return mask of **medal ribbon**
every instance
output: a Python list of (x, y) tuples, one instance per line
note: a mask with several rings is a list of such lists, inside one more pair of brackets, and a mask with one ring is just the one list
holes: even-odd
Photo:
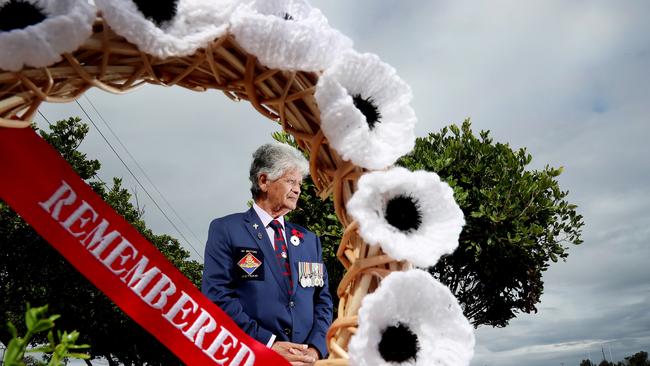
[(107, 204), (79, 177), (62, 157), (30, 128), (18, 129), (0, 128), (0, 197), (8, 204), (79, 271), (111, 299), (128, 315), (153, 335), (188, 365), (256, 366), (277, 365), (290, 365), (281, 356), (248, 336), (222, 311), (208, 299), (162, 254)]

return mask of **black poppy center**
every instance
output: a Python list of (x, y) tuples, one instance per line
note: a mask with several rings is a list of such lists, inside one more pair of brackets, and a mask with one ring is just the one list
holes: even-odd
[(148, 0), (133, 0), (139, 11), (148, 19), (159, 27), (164, 23), (173, 19), (177, 11), (177, 4), (178, 0), (158, 0), (154, 1)]
[(18, 29), (23, 29), (31, 25), (37, 24), (43, 21), (46, 17), (42, 10), (35, 5), (26, 1), (16, 0), (11, 0), (0, 7), (0, 31), (10, 31)]
[(381, 116), (375, 102), (372, 97), (364, 98), (358, 94), (353, 96), (353, 102), (355, 106), (365, 117), (367, 122), (370, 129), (373, 129), (378, 122), (379, 124)]
[(294, 18), (291, 14), (284, 12), (286, 13), (283, 13), (281, 17), (285, 20), (290, 21), (294, 20)]
[(389, 224), (402, 231), (407, 232), (413, 230), (417, 230), (420, 226), (422, 222), (422, 217), (418, 203), (416, 199), (407, 195), (399, 195), (392, 198), (387, 202), (385, 214), (385, 218)]
[(411, 331), (409, 327), (399, 322), (396, 326), (389, 326), (382, 332), (381, 339), (378, 345), (378, 349), (380, 354), (385, 361), (399, 363), (411, 360), (416, 360), (419, 349), (419, 344), (418, 337)]

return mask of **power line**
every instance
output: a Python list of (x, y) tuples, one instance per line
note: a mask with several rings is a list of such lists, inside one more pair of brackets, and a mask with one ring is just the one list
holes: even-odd
[(103, 117), (102, 115), (97, 109), (94, 104), (86, 94), (83, 94), (87, 101), (100, 119), (108, 129), (112, 135), (134, 163), (138, 169), (143, 175), (148, 182), (154, 189), (163, 200), (167, 206), (171, 209), (174, 215), (178, 218), (181, 223), (192, 235), (197, 242), (201, 242), (200, 241), (197, 236), (191, 229), (188, 224), (184, 221), (179, 213), (175, 210), (173, 206), (165, 197), (157, 187), (149, 176), (143, 168), (138, 162), (136, 158), (131, 154), (129, 150), (114, 131), (109, 124)]
[(165, 218), (172, 226), (178, 233), (188, 244), (199, 258), (203, 260), (203, 256), (199, 252), (185, 236), (169, 217), (136, 176), (102, 132), (94, 121), (83, 107), (77, 99), (75, 101), (94, 127), (95, 127), (103, 139), (118, 158), (122, 164), (137, 183), (144, 191), (145, 193), (158, 209)]
[(44, 115), (39, 109), (38, 111), (39, 115), (47, 122), (50, 127), (52, 126), (52, 124)]
[[(51, 129), (52, 125), (52, 124), (48, 118), (39, 110), (38, 111), (39, 115), (47, 122)], [(97, 179), (99, 181), (105, 186), (107, 186), (106, 182), (101, 179), (102, 178), (98, 176), (100, 175), (94, 174), (93, 177)]]
[(137, 183), (144, 191), (165, 218), (172, 226), (178, 233), (188, 244), (201, 260), (204, 258), (173, 222), (164, 211), (158, 204), (151, 195), (142, 184), (118, 153), (87, 112), (79, 102), (78, 100), (75, 100), (76, 103), (89, 120), (94, 127), (96, 128), (100, 135), (117, 157), (133, 178)]

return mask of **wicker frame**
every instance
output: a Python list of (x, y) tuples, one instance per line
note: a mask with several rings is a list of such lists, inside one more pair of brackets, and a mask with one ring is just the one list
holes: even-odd
[(0, 71), (0, 127), (11, 128), (28, 127), (41, 102), (63, 103), (75, 100), (91, 87), (97, 87), (111, 93), (122, 94), (144, 83), (168, 86), (176, 85), (195, 91), (217, 89), (233, 100), (248, 100), (259, 113), (281, 124), (284, 130), (294, 136), (301, 149), (309, 153), (311, 175), (322, 199), (333, 195), (336, 215), (346, 229), (336, 254), (347, 270), (336, 292), (340, 299), (338, 316), (327, 333), (327, 342), (330, 353), (329, 359), (318, 361), (316, 365), (348, 365), (348, 342), (357, 329), (357, 314), (364, 296), (375, 290), (382, 278), (392, 271), (409, 269), (410, 263), (398, 262), (382, 252), (378, 246), (370, 246), (360, 238), (357, 231), (358, 225), (347, 215), (345, 204), (356, 189), (357, 180), (365, 170), (343, 159), (329, 146), (320, 127), (320, 114), (313, 95), (319, 74), (315, 73), (282, 71), (269, 69), (259, 64), (254, 56), (246, 53), (230, 35), (219, 38), (191, 56), (172, 58), (162, 60), (146, 54), (112, 31), (102, 18), (98, 17), (93, 27), (93, 34), (76, 52), (64, 54), (61, 62), (46, 68), (26, 68), (17, 72)]

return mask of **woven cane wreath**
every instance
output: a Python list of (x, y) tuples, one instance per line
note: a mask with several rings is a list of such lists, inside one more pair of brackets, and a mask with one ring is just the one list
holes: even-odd
[[(247, 100), (261, 115), (278, 122), (310, 156), (310, 172), (321, 197), (333, 196), (336, 214), (346, 229), (336, 254), (347, 270), (338, 288), (339, 315), (328, 332), (330, 359), (317, 362), (321, 365), (467, 365), (473, 355), (473, 333), (450, 291), (421, 270), (412, 270), (413, 265), (428, 266), (455, 249), (464, 220), (450, 189), (434, 174), (396, 168), (374, 172), (368, 170), (389, 168), (401, 156), (413, 148), (415, 115), (411, 107), (411, 90), (391, 67), (374, 55), (354, 52), (351, 40), (330, 27), (322, 13), (303, 0), (95, 0), (96, 6), (82, 0), (0, 0), (0, 128), (27, 128), (42, 102), (71, 102), (93, 86), (119, 95), (143, 83), (169, 86), (176, 85), (195, 91), (218, 89), (234, 100)], [(401, 339), (412, 340), (404, 355), (384, 353)], [(412, 281), (418, 281), (417, 297), (427, 302), (428, 308), (411, 300)], [(409, 313), (395, 311), (387, 318), (386, 308), (413, 307)], [(392, 234), (391, 240), (382, 240), (377, 232)], [(413, 246), (420, 252), (419, 256), (406, 255)]]

